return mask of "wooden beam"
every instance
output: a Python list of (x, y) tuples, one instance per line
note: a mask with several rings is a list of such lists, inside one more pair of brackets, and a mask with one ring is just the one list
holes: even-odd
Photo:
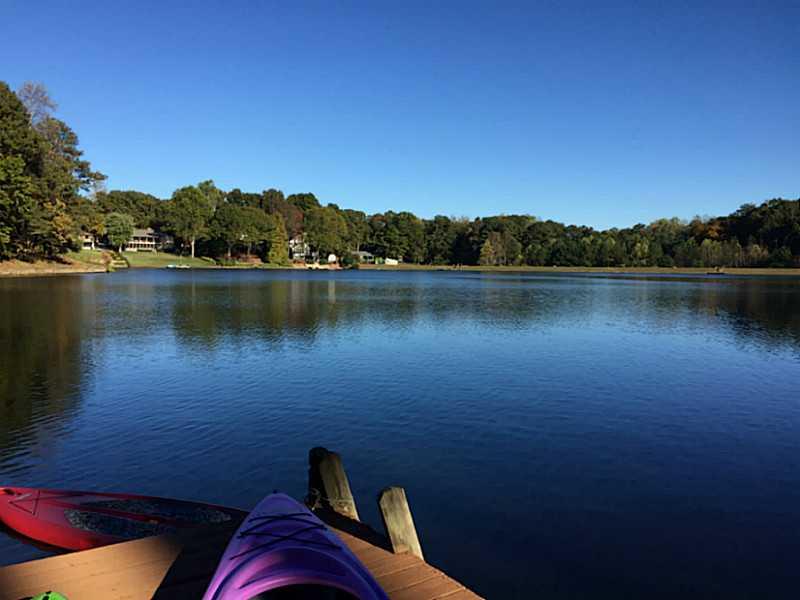
[(309, 497), (314, 505), (317, 502), (339, 514), (358, 521), (359, 517), (348, 479), (339, 454), (320, 447), (310, 449), (309, 456)]
[(408, 552), (424, 560), (423, 554), (405, 492), (402, 487), (389, 487), (381, 491), (378, 501), (386, 533), (390, 540), (395, 554)]

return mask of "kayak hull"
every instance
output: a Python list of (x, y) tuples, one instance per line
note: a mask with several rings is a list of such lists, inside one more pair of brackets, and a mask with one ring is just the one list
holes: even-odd
[(66, 550), (83, 550), (128, 540), (218, 523), (240, 521), (248, 514), (240, 510), (209, 504), (130, 494), (125, 494), (15, 487), (0, 488), (0, 522), (17, 533), (47, 545)]
[(270, 591), (288, 588), (304, 588), (308, 586), (341, 592), (339, 597), (363, 600), (387, 600), (386, 595), (369, 572), (343, 542), (304, 506), (284, 494), (274, 494), (264, 499), (248, 516), (231, 539), (207, 590), (203, 600), (247, 600)]

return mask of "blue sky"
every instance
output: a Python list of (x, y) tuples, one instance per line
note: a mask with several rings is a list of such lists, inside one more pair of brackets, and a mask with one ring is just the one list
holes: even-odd
[(74, 127), (92, 164), (109, 176), (109, 188), (138, 189), (166, 198), (177, 187), (212, 177), (223, 189), (313, 191), (321, 200), (367, 211), (410, 210), (422, 216), (524, 213), (597, 227), (626, 226), (664, 216), (729, 213), (743, 203), (800, 194), (800, 2), (409, 2), (54, 2), (4, 1), (0, 26), (0, 77), (16, 89), (25, 80), (43, 81), (60, 106), (58, 115)]

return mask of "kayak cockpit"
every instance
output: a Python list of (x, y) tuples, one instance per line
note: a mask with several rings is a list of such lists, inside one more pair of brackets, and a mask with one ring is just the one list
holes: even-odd
[(293, 585), (271, 590), (254, 596), (249, 600), (358, 600), (355, 596), (343, 590), (327, 586), (303, 584), (304, 585)]

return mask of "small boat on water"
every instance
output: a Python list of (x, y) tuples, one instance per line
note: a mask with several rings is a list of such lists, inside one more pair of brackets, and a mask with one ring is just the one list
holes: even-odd
[(387, 596), (370, 573), (339, 537), (331, 531), (308, 509), (287, 495), (275, 493), (262, 500), (246, 518), (232, 538), (202, 600), (245, 600), (257, 598), (302, 598), (308, 600), (389, 600)]
[(164, 268), (171, 269), (188, 269), (192, 268), (188, 265), (184, 264), (169, 264)]
[(247, 512), (218, 505), (140, 495), (15, 487), (0, 488), (0, 522), (10, 529), (26, 537), (61, 549), (82, 550), (133, 539), (226, 522), (239, 522), (247, 516)]

